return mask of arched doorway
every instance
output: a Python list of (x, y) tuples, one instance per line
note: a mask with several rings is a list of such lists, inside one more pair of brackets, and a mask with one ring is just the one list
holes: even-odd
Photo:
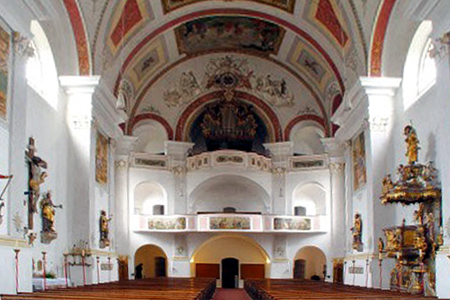
[(237, 288), (239, 287), (238, 283), (239, 273), (239, 260), (238, 260), (234, 258), (224, 258), (226, 259), (222, 259), (221, 263), (222, 271), (222, 288)]
[(326, 275), (326, 256), (322, 250), (314, 246), (307, 246), (300, 249), (297, 253), (294, 258), (294, 268), (293, 272), (294, 274), (294, 278), (310, 279), (314, 276), (318, 276), (323, 280)]
[(235, 282), (235, 276), (237, 275), (239, 280), (254, 278), (266, 278), (270, 273), (270, 261), (269, 257), (261, 246), (251, 239), (247, 237), (230, 235), (223, 235), (211, 238), (198, 247), (191, 258), (191, 274), (195, 277), (214, 277), (221, 280), (223, 288), (229, 288), (238, 287)]
[(143, 270), (142, 272), (143, 278), (148, 278), (163, 277), (167, 276), (167, 257), (163, 250), (159, 247), (155, 245), (144, 245), (137, 250), (135, 256), (134, 262), (136, 266), (142, 263), (143, 265)]

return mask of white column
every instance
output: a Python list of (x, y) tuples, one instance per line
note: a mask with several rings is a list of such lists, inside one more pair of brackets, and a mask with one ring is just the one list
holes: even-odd
[[(95, 213), (94, 202), (95, 196), (94, 192), (95, 176), (95, 133), (92, 124), (92, 110), (93, 94), (99, 82), (99, 76), (86, 77), (82, 76), (70, 76), (68, 77), (60, 77), (60, 82), (67, 95), (67, 115), (66, 119), (68, 123), (69, 132), (71, 139), (71, 145), (68, 156), (68, 170), (71, 175), (71, 181), (68, 187), (67, 195), (69, 204), (67, 210), (73, 213), (68, 214), (69, 237), (68, 241), (70, 245), (78, 244), (80, 240), (86, 242), (91, 248), (95, 243), (95, 236), (91, 235), (97, 229), (98, 223)], [(72, 268), (72, 278), (76, 284), (82, 284), (82, 274), (79, 268)], [(96, 281), (94, 272), (87, 271), (87, 283), (91, 283)]]
[(190, 212), (191, 208), (188, 203), (187, 187), (186, 180), (186, 159), (189, 151), (194, 145), (193, 143), (183, 142), (167, 141), (165, 144), (165, 151), (166, 155), (170, 156), (172, 172), (174, 177), (174, 199), (169, 199), (168, 214), (185, 214)]
[(275, 214), (287, 214), (292, 215), (293, 213), (291, 207), (288, 207), (286, 199), (287, 199), (285, 191), (286, 189), (286, 184), (285, 180), (286, 172), (288, 168), (289, 159), (293, 154), (293, 142), (282, 142), (280, 143), (270, 143), (264, 144), (264, 147), (270, 151), (272, 160), (272, 200), (271, 207), (268, 208), (270, 213)]

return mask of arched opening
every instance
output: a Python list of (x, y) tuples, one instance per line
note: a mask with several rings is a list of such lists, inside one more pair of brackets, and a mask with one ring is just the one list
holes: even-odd
[(321, 139), (325, 137), (323, 129), (319, 128), (315, 122), (309, 121), (304, 121), (297, 124), (292, 130), (289, 138), (294, 144), (294, 155), (309, 155), (320, 154), (324, 153), (324, 149), (322, 144)]
[(226, 259), (222, 259), (221, 263), (222, 275), (221, 273), (222, 281), (222, 288), (238, 288), (239, 286), (238, 277), (239, 279), (239, 260), (238, 260), (234, 258), (224, 258)]
[(310, 279), (314, 276), (318, 276), (323, 280), (326, 275), (326, 256), (322, 250), (314, 246), (307, 246), (300, 249), (296, 254), (294, 258), (294, 278)]
[(267, 212), (267, 208), (266, 203), (269, 203), (270, 198), (266, 191), (261, 186), (249, 179), (241, 176), (231, 175), (221, 175), (207, 180), (200, 185), (191, 193), (190, 200), (192, 204), (192, 209), (194, 213), (205, 212), (223, 212), (225, 208), (234, 208), (237, 213), (242, 212), (254, 212), (258, 213)]
[(142, 278), (150, 278), (163, 277), (167, 276), (167, 257), (164, 251), (159, 247), (155, 245), (144, 245), (139, 248), (136, 252), (134, 261), (135, 265), (135, 277), (136, 275), (136, 267), (142, 263)]
[(138, 126), (134, 128), (133, 132), (133, 136), (138, 138), (134, 149), (136, 152), (140, 152), (156, 154), (164, 154), (165, 148), (165, 143), (168, 139), (167, 132), (165, 128), (158, 122), (154, 120), (146, 120), (139, 123)]
[[(270, 261), (269, 257), (261, 246), (249, 238), (240, 236), (217, 236), (208, 240), (197, 248), (191, 259), (191, 272), (193, 277), (207, 277), (221, 279), (223, 288), (231, 285), (235, 286), (234, 276), (237, 275), (239, 280), (251, 278), (266, 278), (270, 273)], [(236, 261), (238, 266), (237, 274), (236, 273)]]
[(166, 191), (159, 184), (151, 182), (144, 182), (136, 186), (134, 193), (134, 213), (137, 215), (163, 215), (165, 212), (165, 208), (167, 204), (167, 198)]
[(324, 215), (326, 214), (326, 192), (319, 184), (315, 183), (308, 183), (306, 184), (300, 185), (295, 188), (293, 194), (293, 206), (294, 214), (296, 215), (301, 212), (302, 214), (307, 216)]

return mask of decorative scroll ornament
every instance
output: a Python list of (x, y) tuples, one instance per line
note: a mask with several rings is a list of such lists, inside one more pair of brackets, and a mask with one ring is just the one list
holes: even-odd
[(29, 38), (23, 36), (18, 32), (14, 32), (13, 34), (14, 50), (16, 54), (20, 56), (29, 58), (34, 56), (35, 55), (35, 51)]

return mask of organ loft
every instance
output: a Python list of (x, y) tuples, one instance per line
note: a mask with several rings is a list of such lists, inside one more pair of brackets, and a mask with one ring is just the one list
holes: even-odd
[(449, 167), (450, 133), (448, 89), (450, 82), (450, 2), (443, 0), (210, 0), (0, 0), (0, 258), (0, 299), (269, 299), (450, 298), (450, 252)]

